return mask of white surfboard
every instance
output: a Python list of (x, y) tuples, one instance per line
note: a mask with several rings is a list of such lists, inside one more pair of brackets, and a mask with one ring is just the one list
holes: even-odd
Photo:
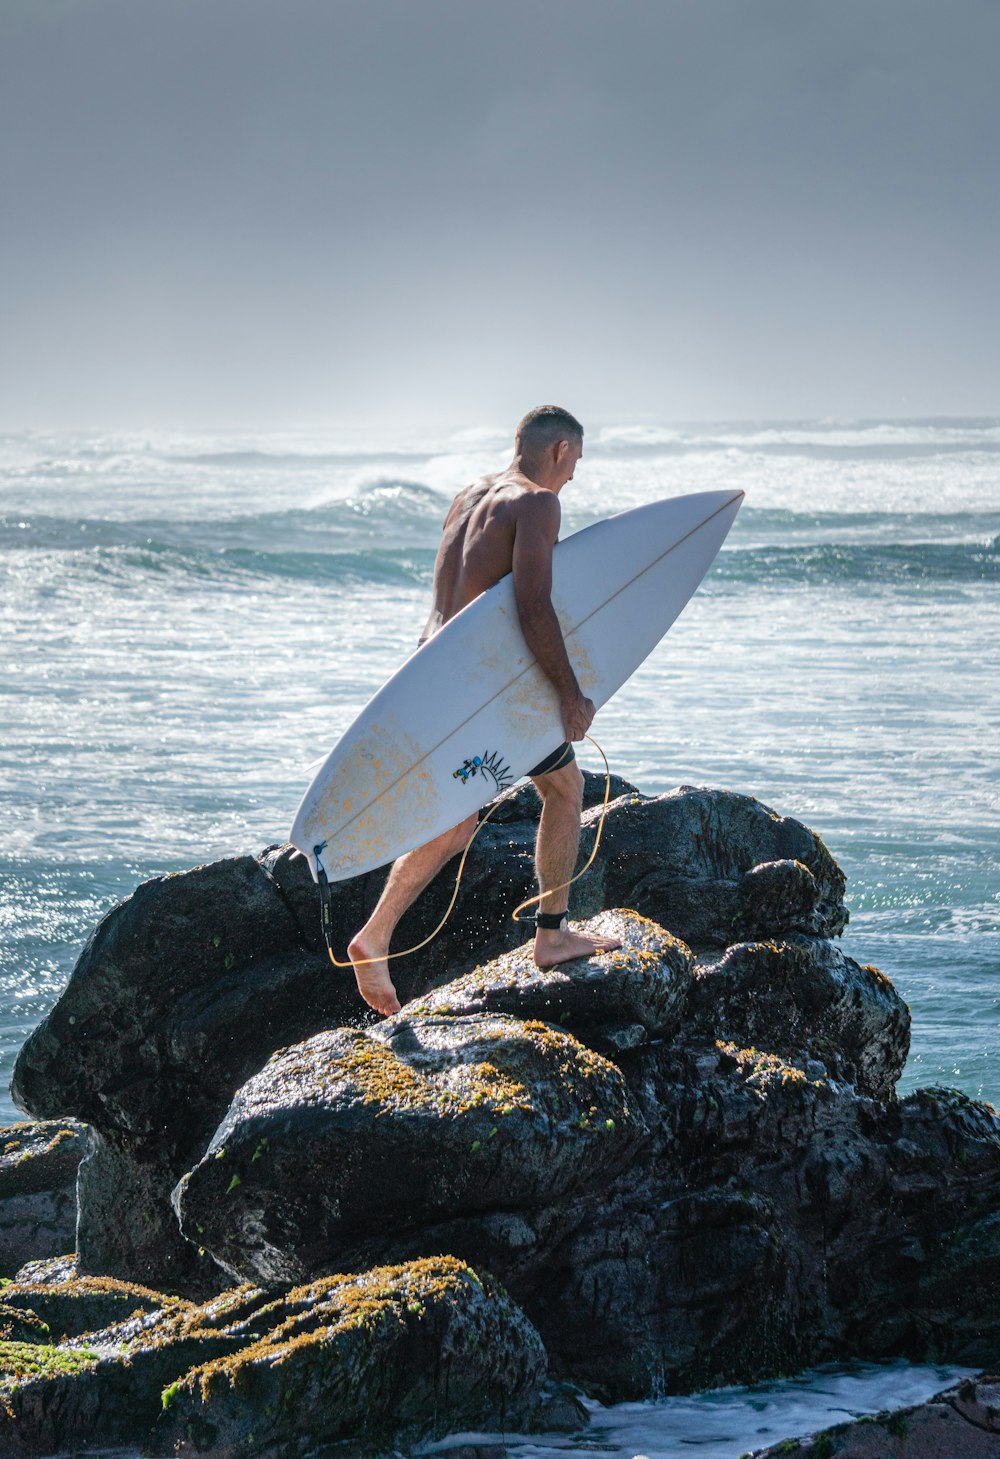
[[(564, 739), (556, 693), (528, 649), (519, 626), (510, 574), (460, 612), (414, 653), (376, 694), (323, 763), (299, 806), (289, 840), (307, 857), (315, 879), (320, 865), (332, 882), (378, 867), (453, 827), (545, 759)], [(725, 539), (743, 500), (743, 492), (715, 491), (657, 501), (617, 515), (568, 537), (554, 548), (552, 599), (582, 692), (599, 708), (622, 685), (670, 627), (700, 583)]]

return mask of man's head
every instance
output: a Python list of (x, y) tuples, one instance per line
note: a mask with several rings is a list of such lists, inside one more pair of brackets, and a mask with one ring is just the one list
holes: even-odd
[(573, 415), (558, 406), (544, 405), (529, 411), (518, 424), (515, 439), (515, 453), (525, 474), (533, 480), (557, 490), (573, 477), (575, 466), (582, 455), (584, 428)]

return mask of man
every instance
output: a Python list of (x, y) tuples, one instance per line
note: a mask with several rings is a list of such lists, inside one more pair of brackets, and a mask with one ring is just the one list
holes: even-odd
[[(583, 781), (571, 743), (585, 737), (596, 713), (592, 701), (583, 695), (571, 664), (551, 598), (551, 561), (560, 526), (559, 492), (571, 481), (582, 454), (583, 428), (571, 414), (553, 405), (530, 410), (517, 427), (514, 458), (506, 471), (479, 479), (458, 494), (447, 515), (435, 564), (432, 609), (420, 642), (432, 636), (454, 615), (507, 574), (512, 573), (519, 621), (526, 643), (558, 694), (566, 742), (530, 773), (543, 804), (536, 842), (536, 873), (541, 893), (533, 951), (536, 964), (543, 968), (621, 945), (614, 939), (589, 937), (569, 928), (566, 890), (558, 891), (573, 875), (579, 847)], [(348, 947), (362, 998), (380, 1013), (389, 1014), (401, 1008), (385, 960), (395, 926), (406, 910), (451, 857), (462, 851), (476, 828), (476, 814), (452, 830), (396, 860), (375, 910)]]

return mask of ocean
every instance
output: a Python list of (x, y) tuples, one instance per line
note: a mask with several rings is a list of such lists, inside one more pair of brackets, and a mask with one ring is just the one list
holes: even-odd
[[(411, 651), (424, 622), (438, 532), (451, 495), (468, 480), (509, 460), (509, 433), (482, 427), (444, 438), (372, 438), (319, 432), (25, 433), (0, 435), (0, 796), (4, 812), (0, 859), (0, 1116), (19, 1118), (5, 1090), (21, 1042), (57, 999), (91, 926), (142, 879), (284, 839), (314, 761), (323, 756), (377, 687)], [(577, 477), (562, 493), (564, 534), (647, 500), (693, 490), (742, 487), (747, 501), (709, 577), (664, 642), (594, 722), (612, 769), (650, 794), (682, 784), (721, 786), (750, 794), (817, 830), (846, 871), (851, 918), (844, 951), (887, 972), (913, 1011), (913, 1042), (900, 1090), (941, 1082), (991, 1102), (1000, 1100), (1000, 673), (1000, 420), (725, 422), (681, 428), (614, 422), (589, 431)]]

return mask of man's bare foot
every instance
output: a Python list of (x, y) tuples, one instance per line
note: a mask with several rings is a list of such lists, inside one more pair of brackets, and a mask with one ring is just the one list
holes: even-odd
[(359, 991), (365, 1002), (381, 1014), (390, 1015), (400, 1010), (401, 1005), (390, 977), (385, 956), (387, 948), (377, 947), (365, 937), (363, 929), (349, 944), (348, 955), (352, 962)]
[(572, 930), (568, 923), (557, 929), (537, 929), (534, 942), (534, 961), (539, 968), (547, 968), (575, 959), (617, 949), (622, 945), (620, 939), (611, 937), (595, 937)]

